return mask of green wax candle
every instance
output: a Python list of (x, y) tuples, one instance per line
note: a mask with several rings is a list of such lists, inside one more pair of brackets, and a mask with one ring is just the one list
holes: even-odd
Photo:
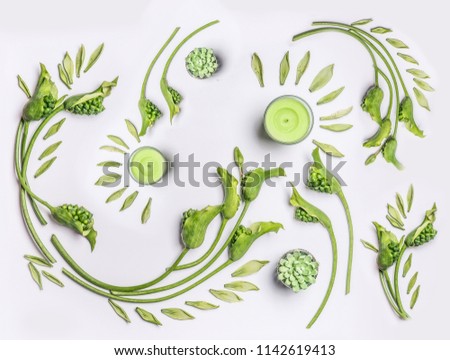
[(167, 164), (166, 160), (159, 150), (152, 147), (147, 146), (136, 149), (131, 156), (129, 162), (129, 166), (130, 172), (134, 180), (143, 185), (149, 185), (158, 182), (165, 174), (167, 170)]
[(278, 142), (285, 144), (295, 144), (305, 139), (309, 134), (313, 125), (313, 116), (310, 108), (306, 102), (300, 98), (295, 96), (287, 95), (274, 99), (269, 105), (266, 110), (264, 118), (264, 123), (265, 129), (269, 137)]

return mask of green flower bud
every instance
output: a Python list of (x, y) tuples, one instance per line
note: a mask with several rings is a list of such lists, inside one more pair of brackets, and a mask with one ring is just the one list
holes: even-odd
[(162, 114), (158, 107), (149, 100), (142, 97), (139, 101), (138, 105), (140, 112), (142, 120), (142, 126), (139, 135), (143, 137), (146, 133), (148, 128), (153, 126), (156, 121), (162, 116)]
[(181, 236), (186, 248), (191, 249), (197, 248), (203, 244), (208, 226), (216, 216), (220, 214), (222, 210), (222, 204), (217, 206), (208, 206), (201, 210), (197, 210), (191, 209), (185, 212), (184, 211), (182, 223)]
[(90, 243), (91, 249), (93, 252), (96, 242), (97, 231), (94, 228), (94, 219), (92, 213), (86, 209), (77, 205), (66, 204), (53, 209), (51, 213), (53, 218), (59, 223), (64, 226), (70, 228), (87, 239)]
[(404, 168), (402, 164), (398, 161), (396, 157), (397, 141), (394, 137), (389, 137), (384, 144), (382, 148), (382, 153), (384, 158), (388, 163), (392, 163), (397, 169), (401, 170)]
[(319, 209), (310, 203), (305, 200), (299, 193), (296, 189), (292, 183), (292, 195), (290, 199), (290, 204), (296, 208), (295, 219), (305, 222), (310, 222), (314, 223), (318, 222), (328, 229), (332, 228), (331, 222), (328, 216)]
[(285, 172), (283, 168), (274, 168), (269, 170), (265, 170), (262, 168), (258, 168), (246, 174), (242, 180), (242, 193), (244, 201), (250, 202), (256, 199), (259, 193), (264, 182), (268, 179), (273, 177), (286, 176)]
[(380, 125), (382, 124), (381, 107), (384, 95), (383, 90), (379, 87), (374, 85), (369, 88), (366, 93), (361, 104), (362, 111), (368, 112), (372, 119)]
[(380, 270), (386, 270), (396, 262), (399, 256), (400, 250), (400, 245), (398, 240), (392, 232), (388, 231), (382, 226), (378, 223), (374, 222), (377, 231), (377, 235), (379, 244), (379, 249), (377, 259), (378, 266)]
[(236, 261), (240, 259), (244, 256), (256, 239), (267, 233), (272, 232), (278, 232), (280, 228), (283, 228), (283, 225), (279, 223), (269, 222), (260, 222), (252, 224), (249, 228), (247, 228), (241, 225), (238, 229), (234, 234), (229, 246), (229, 260)]
[(419, 128), (415, 122), (413, 112), (413, 103), (411, 98), (407, 96), (401, 102), (399, 108), (399, 121), (404, 122), (407, 129), (415, 135), (422, 138), (424, 137), (423, 131)]
[(307, 181), (307, 187), (315, 191), (331, 194), (332, 192), (332, 187), (331, 182), (326, 173), (324, 173), (323, 169), (317, 167), (313, 165), (309, 169), (309, 175)]
[(306, 211), (302, 208), (298, 207), (295, 212), (295, 218), (300, 221), (307, 223), (316, 223), (320, 220), (316, 217), (311, 215)]
[(437, 230), (434, 227), (434, 222), (436, 218), (435, 214), (437, 210), (436, 204), (434, 204), (432, 208), (426, 212), (425, 217), (423, 221), (420, 226), (419, 226), (408, 234), (405, 240), (406, 245), (411, 247), (414, 246), (419, 246), (424, 244), (434, 239), (437, 234)]
[(363, 144), (364, 147), (376, 147), (381, 145), (384, 140), (388, 137), (391, 131), (391, 123), (390, 119), (386, 118), (385, 118), (382, 123), (377, 132), (370, 138), (366, 140)]
[(200, 79), (208, 78), (212, 76), (219, 68), (219, 64), (217, 58), (214, 53), (212, 49), (206, 48), (196, 48), (189, 53), (185, 60), (186, 67), (189, 73), (194, 77)]
[(296, 293), (301, 290), (305, 290), (310, 286), (315, 283), (318, 273), (319, 264), (313, 256), (308, 251), (298, 249), (287, 252), (278, 262), (277, 271), (277, 279)]
[(225, 196), (223, 205), (222, 214), (224, 219), (230, 219), (234, 217), (239, 208), (241, 200), (237, 190), (238, 180), (226, 170), (220, 167), (216, 169), (220, 177), (224, 188), (224, 192)]
[(183, 98), (179, 92), (171, 87), (169, 87), (168, 90), (172, 97), (174, 104), (179, 105), (183, 99)]
[(365, 164), (365, 165), (369, 165), (373, 163), (376, 159), (378, 155), (379, 152), (375, 152), (377, 153), (372, 154), (366, 159)]

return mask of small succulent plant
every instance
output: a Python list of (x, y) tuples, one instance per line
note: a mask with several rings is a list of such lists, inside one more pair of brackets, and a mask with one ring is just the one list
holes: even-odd
[(219, 68), (219, 64), (217, 58), (212, 49), (208, 48), (196, 48), (189, 53), (185, 60), (187, 71), (194, 77), (199, 79), (203, 79), (211, 77)]
[(299, 249), (298, 249), (287, 252), (279, 261), (277, 269), (277, 277), (283, 284), (291, 289), (296, 293), (307, 288), (316, 282), (319, 264), (309, 252)]

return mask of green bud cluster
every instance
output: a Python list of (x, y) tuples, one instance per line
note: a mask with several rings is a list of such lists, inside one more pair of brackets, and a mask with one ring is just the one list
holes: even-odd
[[(183, 99), (183, 98), (179, 92), (171, 87), (169, 87), (168, 90), (172, 97), (174, 104), (176, 105), (180, 104)], [(160, 111), (158, 117), (162, 115), (161, 114)], [(160, 110), (156, 108), (158, 111)]]
[(295, 218), (298, 220), (307, 223), (316, 223), (320, 220), (318, 218), (309, 214), (302, 208), (298, 207), (297, 209), (296, 207)]
[(64, 204), (66, 205), (62, 205), (62, 208), (68, 212), (74, 221), (78, 221), (79, 222), (85, 226), (90, 226), (91, 222), (92, 222), (93, 214), (84, 208), (77, 205)]
[(100, 113), (106, 109), (103, 105), (103, 101), (104, 97), (103, 96), (99, 96), (94, 98), (93, 98), (76, 105), (66, 110), (75, 114), (82, 115), (95, 115)]
[(47, 117), (54, 109), (57, 101), (52, 95), (47, 95), (43, 97), (43, 117)]
[(305, 251), (301, 250), (293, 250), (284, 255), (279, 261), (277, 269), (277, 277), (284, 285), (290, 288), (296, 293), (307, 288), (316, 282), (319, 264), (312, 255)]
[(390, 252), (393, 259), (394, 263), (398, 260), (400, 252), (400, 245), (399, 243), (391, 242), (390, 244), (389, 242), (388, 248)]
[(196, 211), (195, 209), (190, 209), (184, 212), (183, 213), (182, 223), (182, 227), (184, 226), (187, 219), (193, 215)]
[(147, 118), (147, 122), (148, 120), (151, 127), (159, 118), (160, 118), (162, 114), (158, 107), (150, 101), (151, 100), (146, 99), (145, 104), (145, 115)]
[(420, 233), (413, 241), (411, 244), (407, 244), (410, 246), (419, 246), (424, 244), (434, 239), (437, 234), (437, 230), (434, 227), (432, 223), (429, 223)]
[(185, 60), (186, 67), (188, 71), (193, 77), (201, 79), (208, 78), (212, 76), (219, 68), (219, 64), (217, 58), (214, 53), (212, 49), (206, 48), (196, 48), (189, 53)]
[(230, 241), (230, 246), (232, 246), (237, 240), (241, 235), (251, 235), (252, 233), (251, 229), (248, 228), (243, 225), (240, 225), (233, 235), (231, 242)]
[(331, 186), (327, 180), (320, 170), (313, 166), (311, 166), (309, 172), (309, 176), (307, 182), (307, 186), (311, 189), (319, 192), (331, 194), (332, 193)]

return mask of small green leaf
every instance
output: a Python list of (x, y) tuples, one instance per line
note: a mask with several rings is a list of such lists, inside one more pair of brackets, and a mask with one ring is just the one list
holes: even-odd
[(434, 91), (434, 88), (432, 87), (426, 82), (420, 79), (416, 78), (414, 78), (413, 81), (423, 90), (431, 92)]
[(405, 230), (404, 225), (400, 224), (397, 220), (389, 215), (386, 215), (386, 218), (392, 226), (396, 228), (401, 230)]
[(186, 301), (185, 303), (186, 305), (194, 307), (201, 310), (210, 310), (219, 308), (219, 305), (212, 304), (208, 302), (200, 301)]
[(64, 57), (63, 59), (63, 63), (62, 63), (65, 73), (66, 73), (69, 84), (73, 84), (74, 66), (74, 65), (73, 61), (68, 52), (66, 52)]
[(420, 284), (415, 290), (411, 298), (410, 305), (410, 306), (411, 311), (414, 307), (418, 299), (420, 291)]
[(145, 224), (150, 219), (151, 211), (152, 198), (150, 197), (145, 207), (144, 208), (141, 216), (141, 220), (142, 224)]
[(83, 44), (82, 44), (79, 49), (76, 56), (76, 75), (79, 79), (80, 76), (82, 67), (84, 62), (85, 56), (85, 48)]
[(224, 290), (218, 290), (210, 289), (209, 292), (218, 299), (225, 302), (232, 303), (243, 301), (243, 299), (233, 292), (232, 291)]
[(125, 187), (121, 189), (117, 191), (116, 191), (109, 196), (106, 200), (106, 203), (109, 203), (118, 199), (122, 196), (127, 189), (126, 187)]
[(130, 120), (126, 119), (125, 118), (126, 125), (129, 132), (136, 140), (139, 144), (141, 141), (138, 132), (135, 126)]
[(416, 59), (409, 55), (398, 52), (397, 55), (404, 60), (410, 63), (414, 64), (419, 65), (418, 61)]
[(136, 307), (136, 311), (142, 319), (143, 320), (150, 323), (160, 326), (162, 326), (162, 324), (153, 314), (142, 308), (138, 307)]
[(348, 130), (352, 128), (354, 126), (350, 124), (334, 124), (332, 125), (320, 125), (321, 128), (331, 131), (336, 132), (343, 132)]
[(330, 115), (320, 117), (320, 120), (323, 121), (334, 120), (339, 119), (346, 116), (351, 113), (352, 109), (353, 111), (353, 106), (351, 106), (345, 109), (341, 110), (340, 110)]
[(399, 211), (404, 219), (406, 219), (407, 218), (405, 208), (404, 202), (402, 196), (398, 193), (396, 193), (396, 204)]
[(116, 183), (121, 180), (121, 175), (117, 174), (110, 174), (108, 175), (102, 175), (95, 183), (96, 186), (109, 186)]
[(127, 209), (133, 204), (139, 193), (140, 192), (136, 191), (134, 192), (126, 198), (120, 210), (121, 211), (123, 211)]
[(365, 25), (373, 21), (373, 19), (369, 18), (365, 19), (363, 19), (356, 21), (352, 23), (351, 22), (351, 26), (358, 26)]
[(128, 323), (132, 322), (131, 321), (128, 316), (124, 309), (112, 300), (110, 299), (108, 299), (108, 301), (111, 306), (118, 316), (120, 317)]
[(165, 315), (173, 319), (178, 320), (191, 320), (196, 318), (184, 310), (177, 308), (167, 308), (165, 309), (161, 309), (161, 312)]
[(107, 135), (108, 138), (115, 143), (120, 146), (122, 146), (128, 150), (129, 150), (129, 146), (119, 137), (114, 135)]
[(258, 291), (259, 289), (257, 286), (252, 283), (245, 281), (233, 281), (235, 282), (228, 283), (224, 285), (225, 288), (231, 290), (243, 292), (252, 291)]
[(70, 83), (68, 77), (68, 76), (65, 71), (62, 65), (60, 64), (58, 64), (58, 71), (60, 80), (62, 81), (65, 86), (69, 89), (71, 89)]
[(109, 167), (120, 168), (123, 164), (119, 162), (113, 161), (105, 161), (97, 164), (97, 166), (102, 167)]
[(290, 69), (289, 55), (289, 51), (287, 51), (284, 56), (280, 64), (279, 75), (279, 79), (280, 85), (284, 85), (287, 77), (289, 73)]
[(264, 87), (263, 67), (262, 63), (257, 53), (253, 53), (251, 61), (251, 65), (252, 69), (256, 76), (260, 85), (260, 87)]
[(64, 285), (60, 280), (50, 273), (47, 273), (49, 272), (43, 270), (42, 273), (42, 275), (50, 281), (57, 285), (61, 287), (64, 287)]
[(371, 164), (376, 160), (378, 153), (377, 151), (376, 153), (372, 154), (365, 160), (365, 164), (366, 166)]
[(29, 269), (31, 275), (33, 280), (34, 280), (41, 290), (43, 289), (42, 285), (42, 281), (40, 273), (34, 265), (30, 262), (28, 265)]
[(60, 145), (61, 145), (62, 141), (59, 141), (55, 143), (46, 148), (39, 157), (38, 159), (41, 160), (46, 157), (50, 155), (57, 150)]
[(56, 160), (58, 158), (55, 156), (41, 165), (34, 175), (34, 178), (37, 178), (47, 171), (52, 165)]
[(298, 85), (302, 77), (306, 71), (308, 67), (310, 60), (310, 51), (307, 51), (305, 55), (303, 57), (299, 62), (297, 66), (296, 75), (295, 85)]
[(411, 184), (408, 190), (407, 197), (407, 209), (408, 213), (410, 212), (413, 204), (414, 196), (414, 188), (412, 184)]
[(361, 241), (361, 242), (365, 248), (366, 248), (375, 252), (376, 253), (378, 253), (378, 249), (372, 244), (366, 241), (362, 240)]
[(388, 214), (393, 218), (395, 219), (397, 223), (399, 223), (403, 228), (404, 224), (402, 218), (399, 212), (396, 208), (389, 204), (387, 206), (388, 210)]
[(370, 30), (372, 33), (381, 34), (385, 34), (393, 31), (391, 29), (379, 26), (380, 27), (375, 27)]
[(239, 169), (242, 174), (243, 165), (244, 163), (244, 159), (243, 155), (240, 150), (239, 147), (236, 146), (234, 149), (234, 161), (236, 165)]
[(88, 61), (86, 68), (84, 69), (84, 73), (85, 73), (96, 63), (103, 51), (104, 46), (104, 42), (97, 47), (91, 55)]
[(408, 281), (407, 294), (409, 295), (412, 290), (414, 287), (416, 283), (418, 276), (418, 272), (416, 272), (411, 278), (409, 282)]
[(332, 102), (334, 100), (342, 93), (345, 88), (344, 86), (324, 96), (317, 101), (317, 105), (320, 105)]
[(424, 94), (420, 90), (415, 87), (414, 86), (413, 90), (417, 101), (420, 106), (430, 111), (430, 107), (427, 99)]
[(100, 149), (103, 150), (111, 152), (115, 152), (123, 154), (127, 153), (123, 150), (114, 146), (101, 146)]
[(57, 133), (60, 130), (66, 119), (64, 117), (63, 119), (51, 126), (47, 132), (44, 136), (43, 139), (46, 140)]
[(419, 69), (415, 69), (411, 68), (412, 69), (407, 69), (406, 71), (416, 77), (419, 78), (425, 79), (430, 78), (428, 74), (427, 74), (423, 71)]
[(45, 259), (40, 257), (39, 257), (31, 255), (24, 255), (24, 258), (30, 262), (40, 266), (51, 267), (53, 266)]
[(232, 273), (231, 277), (243, 277), (251, 275), (255, 273), (256, 273), (267, 264), (269, 263), (269, 261), (251, 260), (242, 266)]
[(331, 64), (322, 69), (316, 76), (313, 80), (309, 88), (309, 91), (312, 92), (319, 90), (329, 83), (333, 76), (334, 64)]
[(406, 262), (404, 264), (402, 273), (402, 277), (405, 278), (409, 271), (411, 267), (412, 263), (412, 252), (408, 257)]
[(31, 94), (29, 89), (25, 82), (20, 75), (17, 75), (18, 83), (19, 88), (24, 92), (27, 97), (27, 98), (31, 98)]
[(345, 156), (344, 154), (340, 152), (337, 148), (332, 145), (324, 143), (322, 143), (316, 140), (313, 140), (313, 144), (315, 144), (321, 150), (325, 153), (330, 155), (334, 157), (340, 157), (340, 158)]
[(402, 41), (398, 39), (392, 38), (387, 38), (386, 41), (391, 45), (396, 48), (403, 49), (408, 49), (409, 47)]

